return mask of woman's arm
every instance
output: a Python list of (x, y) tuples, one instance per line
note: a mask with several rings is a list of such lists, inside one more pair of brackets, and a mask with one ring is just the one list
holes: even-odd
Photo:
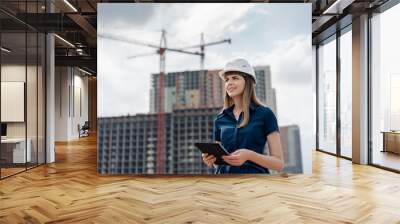
[(260, 154), (252, 150), (246, 149), (241, 149), (237, 150), (230, 155), (221, 157), (229, 164), (235, 166), (240, 166), (248, 160), (253, 162), (261, 166), (279, 171), (283, 169), (284, 165), (283, 154), (280, 140), (280, 136), (279, 132), (273, 132), (267, 136), (268, 144), (270, 152), (270, 155), (266, 155)]
[(273, 132), (267, 136), (267, 140), (270, 153), (270, 155), (265, 155), (257, 153), (253, 151), (249, 150), (251, 152), (249, 158), (247, 159), (257, 164), (266, 168), (270, 168), (281, 172), (284, 167), (283, 152), (280, 139), (280, 136), (279, 132)]

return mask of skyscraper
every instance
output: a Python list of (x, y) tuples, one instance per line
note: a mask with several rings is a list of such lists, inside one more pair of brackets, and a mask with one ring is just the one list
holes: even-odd
[(283, 151), (283, 155), (285, 164), (284, 171), (288, 173), (303, 173), (302, 166), (302, 156), (301, 149), (300, 134), (300, 130), (298, 125), (290, 125), (288, 126), (283, 126), (279, 127), (281, 139), (281, 143)]

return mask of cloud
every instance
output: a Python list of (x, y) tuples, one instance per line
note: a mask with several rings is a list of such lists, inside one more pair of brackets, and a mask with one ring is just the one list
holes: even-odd
[(312, 77), (312, 58), (311, 37), (308, 35), (299, 35), (283, 41), (276, 41), (273, 49), (269, 52), (263, 53), (259, 53), (254, 56), (248, 55), (254, 59), (253, 62), (256, 65), (263, 65), (267, 64), (271, 66), (271, 72), (276, 79), (272, 81), (279, 83), (293, 84), (298, 85), (311, 83)]
[(257, 5), (255, 4), (240, 4), (242, 5), (234, 4), (194, 4), (190, 7), (186, 8), (184, 12), (180, 11), (181, 17), (176, 20), (170, 28), (171, 32), (174, 33), (178, 43), (189, 40), (198, 39), (201, 32), (204, 32), (209, 38), (213, 39), (224, 38), (228, 33), (239, 32), (246, 27), (244, 18), (249, 11)]
[(261, 14), (265, 16), (270, 15), (270, 11), (267, 9), (263, 7), (257, 7), (255, 10), (255, 12)]
[(99, 3), (97, 6), (99, 15), (98, 18), (98, 24), (99, 28), (103, 28), (124, 29), (134, 26), (145, 26), (151, 19), (157, 10), (159, 6), (158, 4), (139, 4), (141, 3), (133, 4), (117, 4), (103, 3)]
[[(122, 44), (110, 44), (111, 42), (101, 42), (98, 46), (99, 51), (102, 54), (98, 54), (98, 78), (98, 90), (99, 95), (98, 99), (99, 111), (99, 116), (113, 116), (131, 114), (148, 111), (149, 107), (150, 75), (153, 73), (158, 72), (158, 56), (138, 58), (134, 60), (128, 60), (127, 56), (132, 55), (132, 51), (130, 51), (130, 45)], [(156, 65), (153, 67), (148, 65)]]

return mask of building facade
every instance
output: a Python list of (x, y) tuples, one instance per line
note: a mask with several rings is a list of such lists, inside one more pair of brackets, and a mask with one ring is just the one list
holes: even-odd
[[(218, 72), (220, 70), (196, 70), (194, 71), (188, 71), (167, 73), (165, 77), (164, 98), (164, 112), (170, 112), (175, 108), (184, 108), (213, 107), (222, 107), (225, 92), (224, 87), (224, 81), (219, 77)], [(271, 73), (269, 66), (259, 66), (254, 67), (257, 81), (256, 90), (256, 94), (261, 101), (276, 113), (276, 98), (275, 89), (272, 88)], [(152, 74), (152, 80), (150, 94), (150, 112), (156, 112), (159, 104), (158, 93), (159, 89), (159, 74)]]
[(300, 129), (298, 125), (290, 125), (284, 126), (279, 127), (284, 160), (285, 163), (284, 172), (291, 173), (303, 173), (302, 154), (301, 150)]
[[(140, 114), (132, 116), (98, 118), (98, 173), (103, 174), (153, 174), (156, 172), (157, 160), (157, 115), (153, 113), (151, 114)], [(194, 145), (195, 142), (212, 142), (212, 135), (213, 121), (222, 108), (208, 108), (176, 109), (171, 113), (166, 113), (165, 119), (166, 123), (164, 131), (166, 141), (165, 148), (165, 158), (161, 159), (165, 162), (165, 169), (163, 173), (168, 174), (200, 174), (213, 173), (213, 169), (206, 167), (201, 158), (201, 152)]]

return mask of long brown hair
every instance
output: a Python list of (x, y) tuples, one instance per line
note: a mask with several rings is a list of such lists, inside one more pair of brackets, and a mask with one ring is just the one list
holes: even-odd
[[(251, 101), (257, 105), (263, 106), (263, 105), (257, 97), (256, 94), (255, 89), (255, 85), (254, 81), (252, 77), (244, 73), (238, 72), (234, 73), (238, 73), (244, 77), (245, 81), (245, 87), (242, 96), (242, 101), (243, 119), (239, 125), (238, 128), (240, 128), (244, 127), (248, 124), (250, 117), (249, 109)], [(225, 89), (224, 105), (222, 109), (226, 109), (234, 105), (234, 101), (227, 93)], [(228, 72), (224, 75), (228, 75), (233, 73)]]

